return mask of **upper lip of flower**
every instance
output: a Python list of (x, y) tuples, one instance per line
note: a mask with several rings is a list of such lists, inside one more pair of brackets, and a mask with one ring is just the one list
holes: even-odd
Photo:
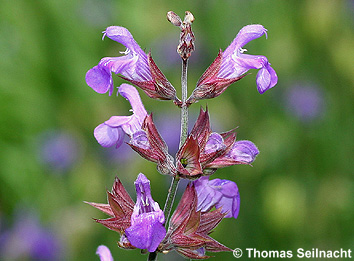
[(108, 120), (96, 127), (94, 134), (96, 139), (102, 146), (109, 147), (116, 144), (118, 148), (123, 141), (123, 130), (127, 135), (132, 136), (135, 132), (139, 131), (147, 113), (141, 100), (138, 91), (132, 86), (128, 84), (123, 84), (119, 87), (118, 91), (121, 95), (129, 101), (132, 106), (133, 114), (129, 116), (113, 116)]

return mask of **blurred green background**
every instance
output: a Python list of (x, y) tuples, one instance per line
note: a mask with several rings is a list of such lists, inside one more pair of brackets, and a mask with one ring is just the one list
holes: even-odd
[[(141, 47), (152, 54), (161, 69), (180, 94), (180, 62), (175, 51), (180, 31), (166, 21), (166, 13), (171, 10), (183, 17), (185, 10), (190, 10), (195, 16), (193, 27), (196, 38), (196, 52), (191, 56), (188, 77), (190, 94), (199, 77), (216, 56), (220, 48), (224, 50), (244, 25), (255, 23), (263, 24), (268, 30), (268, 40), (264, 37), (250, 42), (246, 47), (249, 54), (261, 54), (267, 57), (278, 74), (279, 82), (274, 88), (261, 95), (256, 91), (256, 71), (233, 85), (220, 97), (193, 105), (190, 116), (195, 119), (200, 107), (208, 105), (214, 130), (225, 131), (238, 126), (238, 139), (249, 139), (259, 147), (260, 153), (253, 166), (235, 166), (217, 171), (212, 177), (234, 180), (238, 185), (241, 197), (241, 209), (238, 219), (224, 219), (211, 236), (231, 248), (256, 248), (260, 250), (289, 250), (318, 248), (328, 250), (354, 248), (353, 226), (354, 216), (353, 150), (354, 20), (354, 2), (317, 0), (300, 1), (262, 0), (237, 1), (233, 0), (156, 1), (100, 0), (35, 0), (0, 0), (0, 219), (0, 260), (99, 260), (95, 253), (97, 245), (104, 244), (108, 246), (116, 260), (145, 260), (138, 250), (125, 251), (116, 247), (119, 235), (94, 222), (92, 218), (106, 218), (103, 213), (83, 203), (83, 201), (106, 202), (105, 190), (110, 189), (117, 174), (134, 199), (133, 182), (139, 172), (143, 172), (151, 181), (153, 197), (163, 207), (170, 179), (157, 173), (155, 165), (140, 158), (125, 147), (115, 150), (100, 148), (93, 136), (93, 129), (113, 115), (129, 115), (130, 104), (121, 97), (96, 94), (85, 82), (85, 72), (106, 56), (116, 56), (126, 48), (110, 39), (101, 40), (101, 32), (109, 25), (119, 25), (128, 28)], [(178, 145), (178, 109), (171, 103), (152, 100), (139, 90), (146, 109), (151, 112), (172, 147)], [(231, 253), (215, 253), (216, 259), (235, 260)], [(160, 255), (160, 260), (183, 260), (177, 254)], [(115, 76), (115, 87), (124, 82)]]

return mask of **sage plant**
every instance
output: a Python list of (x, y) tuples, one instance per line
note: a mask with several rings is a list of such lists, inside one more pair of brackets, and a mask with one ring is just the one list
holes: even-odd
[[(142, 173), (138, 174), (135, 184), (137, 199), (134, 203), (117, 176), (111, 192), (107, 192), (108, 204), (86, 202), (108, 215), (108, 219), (95, 219), (95, 221), (120, 234), (118, 246), (124, 249), (141, 249), (142, 254), (149, 252), (147, 260), (156, 260), (159, 253), (166, 254), (171, 251), (176, 251), (187, 259), (204, 259), (209, 257), (206, 252), (232, 251), (208, 235), (225, 218), (237, 218), (240, 208), (240, 196), (236, 183), (229, 180), (211, 179), (217, 169), (239, 164), (252, 164), (259, 152), (255, 144), (247, 140), (236, 140), (235, 129), (221, 133), (214, 132), (211, 128), (208, 109), (200, 108), (199, 117), (188, 134), (188, 108), (199, 100), (213, 98), (222, 94), (232, 84), (246, 76), (249, 69), (258, 69), (256, 80), (257, 89), (261, 94), (277, 84), (277, 75), (265, 56), (246, 54), (243, 48), (248, 42), (267, 34), (267, 30), (262, 25), (256, 24), (243, 27), (226, 50), (221, 51), (199, 79), (192, 93), (188, 98), (187, 81), (188, 62), (195, 48), (195, 37), (191, 27), (194, 20), (192, 13), (187, 11), (183, 20), (171, 10), (167, 15), (167, 20), (180, 29), (180, 37), (177, 51), (181, 58), (182, 64), (181, 89), (182, 97), (178, 99), (176, 90), (157, 66), (150, 53), (146, 54), (140, 47), (126, 28), (115, 26), (108, 27), (103, 33), (103, 38), (107, 37), (124, 45), (128, 49), (117, 57), (106, 57), (86, 73), (86, 82), (96, 93), (114, 93), (113, 72), (131, 84), (123, 83), (118, 89), (118, 93), (130, 102), (133, 114), (126, 116), (113, 116), (95, 128), (94, 135), (99, 144), (104, 147), (115, 146), (118, 150), (126, 135), (130, 138), (128, 145), (143, 158), (156, 164), (158, 172), (171, 178), (171, 183), (163, 210), (152, 197), (149, 179)], [(161, 100), (170, 100), (181, 109), (181, 129), (179, 150), (175, 156), (169, 154), (167, 145), (154, 123), (152, 113), (147, 113), (136, 88), (132, 84), (139, 88), (151, 98)], [(170, 214), (180, 179), (188, 179), (189, 183), (177, 207), (170, 218)], [(113, 260), (108, 248), (100, 246), (96, 252), (102, 260)]]

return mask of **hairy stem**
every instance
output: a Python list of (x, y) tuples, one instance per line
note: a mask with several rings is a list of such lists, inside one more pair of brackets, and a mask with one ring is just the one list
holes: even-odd
[(166, 229), (168, 228), (168, 224), (167, 219), (168, 221), (171, 211), (171, 210), (175, 197), (179, 182), (180, 178), (178, 176), (174, 176), (176, 177), (173, 177), (169, 190), (169, 191), (164, 208), (164, 213), (166, 222), (165, 225)]
[(181, 147), (187, 138), (188, 132), (188, 107), (186, 103), (188, 93), (187, 82), (187, 73), (188, 63), (188, 59), (186, 60), (182, 60), (182, 74), (181, 78), (182, 92), (182, 98), (181, 117), (181, 130), (180, 143), (180, 147)]

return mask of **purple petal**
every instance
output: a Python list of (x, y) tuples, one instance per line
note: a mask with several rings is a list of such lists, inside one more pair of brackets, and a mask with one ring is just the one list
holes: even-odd
[(132, 55), (123, 55), (125, 56), (113, 57), (106, 57), (101, 59), (98, 65), (99, 66), (103, 68), (107, 71), (107, 73), (113, 72), (116, 74), (120, 74), (127, 75), (126, 72), (132, 69), (137, 61), (137, 57), (134, 58)]
[(151, 148), (150, 147), (150, 146), (146, 132), (142, 130), (135, 132), (132, 136), (131, 140), (130, 141), (131, 144), (140, 148), (147, 149)]
[(160, 221), (160, 214), (164, 215), (160, 209), (160, 213), (152, 212), (148, 213), (144, 213), (140, 215), (134, 219), (134, 224), (132, 221), (132, 226), (125, 230), (125, 233), (130, 243), (134, 246), (141, 249), (146, 249), (150, 252), (154, 252), (157, 248), (160, 243), (164, 238), (166, 234), (166, 230), (163, 225)]
[(208, 177), (204, 176), (193, 182), (194, 183), (197, 194), (198, 199), (198, 203), (197, 210), (199, 211), (206, 212), (214, 206), (219, 200), (223, 196), (210, 186), (209, 187), (209, 182)]
[(252, 25), (248, 25), (242, 28), (237, 35), (233, 41), (226, 50), (225, 49), (224, 55), (230, 55), (234, 52), (237, 51), (245, 45), (252, 40), (253, 40), (260, 37), (265, 34), (266, 34), (267, 30), (261, 25), (259, 24), (256, 24)]
[(204, 152), (207, 154), (212, 153), (214, 152), (225, 148), (224, 140), (222, 136), (220, 134), (213, 132), (209, 137), (205, 147)]
[(129, 116), (113, 116), (104, 123), (111, 127), (121, 127), (125, 133), (130, 136), (141, 129), (143, 123), (147, 113), (141, 100), (138, 92), (135, 87), (127, 84), (122, 84), (119, 88), (119, 93), (125, 98), (129, 101), (133, 109), (133, 115)]
[(122, 143), (124, 139), (124, 133), (122, 129), (120, 128), (113, 128), (104, 123), (102, 123), (96, 127), (94, 131), (94, 135), (99, 144), (104, 147), (110, 147), (114, 145), (118, 148)]
[(128, 78), (137, 81), (152, 81), (152, 76), (150, 70), (146, 53), (144, 52), (136, 42), (128, 30), (125, 28), (117, 26), (112, 26), (107, 28), (105, 32), (103, 37), (107, 36), (107, 37), (120, 43), (127, 47), (127, 50), (123, 53), (126, 55), (116, 58), (107, 58), (108, 60), (105, 66), (110, 66), (111, 70), (117, 74), (119, 73)]
[(201, 178), (194, 182), (194, 183), (198, 198), (198, 211), (206, 212), (213, 207), (222, 208), (222, 213), (227, 213), (225, 217), (227, 218), (232, 217), (237, 218), (239, 211), (240, 202), (240, 198), (237, 186), (234, 182), (227, 180), (216, 179), (208, 181), (208, 177), (201, 177)]
[(151, 195), (150, 182), (144, 174), (140, 173), (137, 178), (135, 182), (137, 196), (137, 200), (131, 218), (131, 226), (124, 231), (130, 243), (134, 246), (141, 249), (148, 249), (149, 252), (152, 252), (156, 250), (159, 244), (164, 238), (166, 234), (166, 231), (163, 225), (165, 220), (163, 211), (159, 207), (158, 203), (153, 200)]
[(121, 127), (126, 124), (129, 124), (132, 119), (132, 115), (130, 116), (113, 116), (108, 120), (103, 123), (109, 126), (109, 127), (114, 128)]
[(237, 185), (234, 182), (227, 180), (214, 179), (209, 181), (209, 185), (223, 194), (220, 200), (216, 203), (215, 207), (217, 208), (222, 207), (222, 213), (227, 213), (225, 217), (226, 218), (230, 218), (232, 217), (237, 218), (238, 214), (239, 214), (240, 202), (240, 197)]
[(98, 65), (89, 70), (86, 74), (86, 81), (89, 86), (95, 91), (102, 94), (105, 93), (109, 90), (109, 95), (111, 95), (113, 91), (113, 80), (111, 74), (111, 72), (105, 68)]
[(104, 245), (100, 245), (97, 249), (96, 254), (99, 255), (100, 259), (100, 261), (113, 261), (113, 258), (109, 249), (109, 248)]
[(129, 101), (133, 110), (133, 113), (143, 122), (147, 114), (147, 113), (142, 102), (139, 94), (136, 88), (128, 84), (123, 84), (119, 87), (118, 91), (121, 95)]
[[(162, 212), (157, 202), (154, 201), (151, 195), (150, 182), (146, 177), (144, 174), (140, 173), (134, 183), (136, 188), (137, 199), (136, 203), (134, 207), (133, 213), (131, 218), (133, 223), (135, 218), (137, 218), (140, 214), (154, 212), (158, 213)], [(160, 223), (164, 223), (165, 219), (164, 218), (163, 211), (161, 216), (161, 213), (159, 217), (160, 219)]]
[(104, 33), (103, 38), (106, 36), (113, 40), (118, 42), (122, 44), (132, 51), (139, 54), (146, 55), (134, 39), (130, 32), (126, 28), (118, 26), (110, 26), (102, 33)]
[(265, 56), (257, 55), (250, 55), (244, 53), (245, 49), (241, 48), (250, 41), (260, 37), (265, 34), (266, 35), (267, 30), (261, 25), (249, 25), (242, 28), (234, 40), (222, 54), (222, 62), (218, 73), (218, 77), (228, 79), (239, 77), (244, 74), (250, 69), (260, 69), (257, 75), (257, 85), (258, 91), (262, 94), (267, 90), (273, 87), (277, 84), (278, 79), (276, 73), (269, 63), (267, 58)]
[(235, 143), (230, 151), (226, 156), (231, 158), (237, 161), (239, 161), (251, 164), (255, 159), (255, 158), (259, 153), (259, 151), (255, 144), (250, 141), (245, 140), (241, 140), (236, 142)]
[(277, 82), (278, 78), (274, 69), (267, 63), (266, 66), (259, 70), (258, 74), (257, 75), (257, 88), (260, 94), (262, 94), (267, 90), (275, 86)]

